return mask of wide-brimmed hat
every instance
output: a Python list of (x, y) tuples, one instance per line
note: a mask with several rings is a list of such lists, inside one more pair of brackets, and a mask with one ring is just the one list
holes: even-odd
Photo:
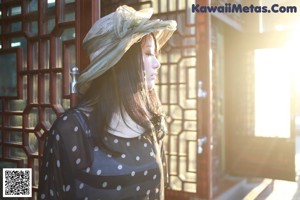
[(81, 74), (78, 80), (76, 88), (79, 93), (84, 94), (92, 80), (100, 76), (105, 72), (116, 64), (130, 47), (144, 36), (150, 33), (153, 33), (156, 39), (159, 48), (161, 48), (172, 35), (176, 29), (177, 25), (176, 21), (172, 20), (159, 20), (161, 19), (149, 20), (153, 13), (153, 9), (150, 8), (137, 11), (131, 7), (125, 5), (118, 7), (116, 11), (108, 15), (101, 18), (95, 22), (83, 40), (83, 46), (89, 55), (90, 57), (90, 63)]

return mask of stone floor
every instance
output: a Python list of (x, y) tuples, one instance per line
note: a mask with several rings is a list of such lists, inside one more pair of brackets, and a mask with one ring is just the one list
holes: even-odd
[(275, 180), (273, 184), (273, 190), (270, 195), (266, 197), (261, 199), (256, 199), (259, 200), (300, 200), (300, 195), (299, 184), (296, 183), (298, 182), (292, 182), (277, 180)]
[(296, 172), (297, 177), (295, 182), (286, 181), (278, 180), (264, 179), (262, 182), (259, 178), (258, 181), (245, 180), (241, 181), (229, 190), (218, 196), (213, 200), (300, 200), (300, 134), (296, 138), (295, 162)]
[(277, 180), (274, 180), (273, 186), (273, 190), (270, 195), (264, 198), (258, 200), (300, 200), (300, 136), (296, 136), (296, 152), (295, 159), (296, 163), (295, 164), (296, 166), (297, 182), (293, 182)]

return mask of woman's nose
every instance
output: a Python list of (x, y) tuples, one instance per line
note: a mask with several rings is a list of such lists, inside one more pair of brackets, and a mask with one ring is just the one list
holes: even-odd
[(155, 57), (153, 66), (156, 70), (157, 69), (161, 67), (161, 65), (158, 59)]

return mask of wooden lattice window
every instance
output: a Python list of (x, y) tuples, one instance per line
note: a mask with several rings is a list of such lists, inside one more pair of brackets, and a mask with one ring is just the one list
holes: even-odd
[[(75, 15), (77, 1), (73, 0), (0, 0), (1, 10), (0, 16), (1, 46), (0, 55), (1, 71), (15, 79), (4, 82), (0, 81), (0, 117), (1, 122), (0, 127), (0, 167), (28, 167), (32, 168), (33, 178), (33, 199), (36, 199), (36, 193), (38, 185), (38, 179), (39, 163), (42, 151), (44, 133), (49, 129), (56, 117), (71, 105), (70, 84), (70, 70), (75, 64), (76, 54)], [(15, 64), (11, 64), (11, 59), (15, 60)]]

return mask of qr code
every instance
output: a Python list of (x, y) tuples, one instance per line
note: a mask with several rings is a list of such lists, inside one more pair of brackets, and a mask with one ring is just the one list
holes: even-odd
[(31, 197), (32, 195), (32, 189), (31, 184), (32, 176), (32, 172), (31, 168), (3, 168), (3, 197)]

